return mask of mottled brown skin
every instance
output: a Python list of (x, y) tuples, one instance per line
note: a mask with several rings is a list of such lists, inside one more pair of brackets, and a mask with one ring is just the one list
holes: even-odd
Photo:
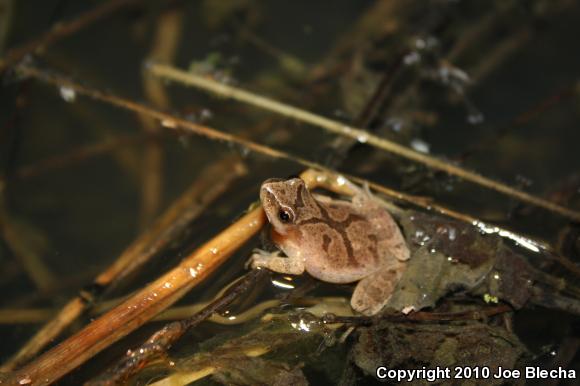
[(295, 274), (301, 274), (305, 270), (314, 277), (327, 282), (338, 283), (347, 283), (359, 281), (350, 303), (356, 311), (371, 315), (379, 311), (387, 301), (405, 267), (404, 261), (409, 258), (409, 251), (398, 227), (388, 212), (371, 196), (362, 191), (350, 202), (319, 196), (314, 197), (308, 190), (301, 179), (295, 178), (288, 180), (269, 179), (262, 184), (260, 195), (263, 207), (272, 227), (272, 241), (289, 257), (283, 258), (276, 256), (254, 255), (251, 262), (253, 267), (265, 267), (277, 272)]

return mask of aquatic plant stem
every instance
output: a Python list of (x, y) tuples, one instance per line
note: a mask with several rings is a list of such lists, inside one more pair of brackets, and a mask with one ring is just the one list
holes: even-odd
[(267, 270), (253, 270), (247, 273), (223, 294), (190, 317), (169, 323), (154, 333), (145, 343), (134, 349), (129, 351), (114, 365), (110, 367), (102, 374), (96, 378), (90, 381), (85, 383), (85, 386), (107, 386), (119, 384), (125, 384), (130, 377), (135, 374), (154, 358), (167, 353), (171, 346), (181, 338), (188, 330), (204, 321), (217, 312), (221, 311), (235, 300), (250, 287), (267, 274)]
[(0, 193), (0, 237), (21, 265), (26, 273), (40, 291), (48, 291), (55, 287), (58, 281), (57, 277), (51, 270), (44, 260), (41, 252), (34, 246), (29, 237), (28, 233), (34, 231), (31, 229), (25, 230), (18, 224), (17, 219), (12, 217), (8, 210), (5, 200), (5, 196)]
[(259, 207), (246, 214), (235, 223), (190, 254), (177, 266), (148, 285), (129, 299), (91, 323), (74, 335), (45, 353), (23, 368), (12, 373), (7, 380), (7, 384), (47, 385), (51, 384), (101, 351), (139, 327), (163, 310), (169, 307), (195, 286), (203, 281), (225, 261), (235, 251), (259, 230), (266, 221), (263, 210)]
[(94, 8), (82, 14), (75, 19), (67, 22), (57, 23), (48, 31), (41, 36), (22, 45), (9, 50), (6, 53), (0, 60), (0, 74), (23, 59), (27, 54), (36, 54), (55, 42), (78, 31), (111, 14), (119, 9), (128, 5), (143, 0), (110, 0), (110, 1), (102, 3)]
[(147, 68), (151, 73), (168, 80), (179, 82), (185, 85), (192, 86), (214, 94), (233, 99), (294, 119), (317, 126), (333, 133), (354, 139), (374, 147), (447, 173), (517, 199), (528, 204), (537, 206), (580, 222), (580, 213), (544, 199), (522, 191), (502, 183), (423, 153), (418, 152), (404, 146), (355, 127), (315, 114), (305, 110), (216, 81), (208, 77), (187, 72), (164, 64), (150, 63)]
[[(161, 140), (147, 142), (143, 150), (143, 170), (141, 178), (141, 201), (138, 225), (142, 228), (146, 227), (155, 217), (161, 204), (164, 190), (164, 169), (165, 149)], [(161, 14), (157, 19), (155, 32), (152, 38), (151, 47), (148, 58), (159, 62), (170, 63), (174, 61), (178, 49), (183, 27), (183, 13), (178, 9), (172, 9)], [(161, 79), (143, 71), (142, 76), (143, 89), (148, 101), (155, 106), (164, 110), (171, 106), (171, 100)], [(143, 129), (146, 133), (152, 134), (159, 133), (163, 131), (156, 121), (147, 115), (138, 115)]]
[(170, 243), (214, 200), (224, 192), (234, 179), (239, 178), (247, 172), (237, 157), (227, 157), (217, 161), (203, 171), (191, 185), (159, 218), (148, 230), (144, 232), (122, 252), (116, 261), (95, 278), (93, 284), (63, 306), (56, 316), (38, 330), (34, 336), (13, 356), (0, 367), (0, 371), (11, 371), (27, 362), (57, 337), (93, 305), (100, 295), (110, 291), (129, 276), (134, 274), (156, 254)]
[[(223, 141), (235, 144), (264, 155), (297, 163), (307, 168), (315, 169), (322, 172), (327, 176), (318, 176), (327, 179), (330, 187), (343, 193), (345, 188), (338, 185), (336, 179), (341, 175), (336, 171), (314, 162), (268, 146), (259, 144), (250, 140), (195, 123), (168, 113), (149, 107), (139, 103), (93, 89), (74, 82), (62, 76), (52, 74), (34, 67), (20, 66), (18, 71), (24, 76), (29, 76), (46, 83), (70, 88), (79, 93), (95, 99), (129, 111), (146, 114), (156, 119), (167, 129), (199, 135), (214, 140)], [(343, 176), (360, 184), (367, 184), (371, 188), (388, 196), (395, 200), (406, 202), (410, 204), (430, 211), (434, 211), (461, 221), (476, 225), (489, 225), (472, 216), (458, 212), (438, 204), (427, 198), (410, 195), (355, 176), (344, 174)], [(554, 253), (553, 248), (543, 242), (529, 238), (499, 227), (493, 227), (499, 235), (503, 230), (509, 234), (534, 243), (539, 248)], [(571, 212), (574, 217), (580, 218), (580, 212)], [(561, 262), (566, 259), (561, 255), (557, 260)]]
[[(80, 163), (93, 157), (99, 156), (124, 147), (138, 145), (144, 142), (157, 139), (161, 134), (141, 134), (137, 135), (122, 135), (99, 142), (77, 147), (67, 152), (63, 152), (57, 155), (51, 156), (33, 163), (19, 167), (10, 178), (21, 180), (39, 176), (44, 173)], [(5, 180), (0, 178), (0, 184), (6, 184)]]

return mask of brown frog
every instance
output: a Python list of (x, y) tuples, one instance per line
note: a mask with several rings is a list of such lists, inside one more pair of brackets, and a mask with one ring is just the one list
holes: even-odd
[(367, 192), (357, 188), (357, 193), (351, 202), (311, 194), (302, 180), (296, 177), (288, 180), (270, 179), (261, 185), (260, 196), (263, 207), (272, 227), (271, 239), (288, 257), (281, 257), (276, 254), (254, 254), (250, 261), (252, 268), (264, 267), (276, 272), (290, 274), (301, 274), (306, 270), (310, 275), (323, 281), (334, 283), (347, 283), (359, 281), (351, 299), (353, 309), (366, 315), (376, 314), (385, 306), (406, 266), (405, 261), (409, 259), (409, 250), (397, 225), (391, 216), (380, 203)]

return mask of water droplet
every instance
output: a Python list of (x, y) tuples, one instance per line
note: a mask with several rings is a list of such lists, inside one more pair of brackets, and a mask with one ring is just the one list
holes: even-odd
[(484, 122), (484, 116), (481, 112), (477, 111), (471, 111), (467, 116), (467, 122), (470, 124), (475, 125), (480, 124)]
[(426, 48), (432, 49), (439, 45), (439, 40), (434, 36), (428, 36), (425, 41), (426, 43)]
[(213, 118), (213, 114), (210, 109), (205, 108), (201, 110), (200, 115), (200, 120), (202, 121), (206, 121), (212, 118)]
[(387, 127), (389, 127), (392, 131), (397, 132), (401, 132), (401, 131), (403, 127), (403, 122), (401, 119), (397, 118), (389, 118), (385, 123)]
[(189, 272), (192, 278), (193, 276), (193, 278), (197, 277), (198, 273), (194, 268), (189, 268)]
[(170, 287), (171, 289), (172, 285), (170, 282), (166, 282), (164, 285), (164, 287), (169, 289)]
[(346, 184), (347, 180), (342, 176), (338, 176), (336, 179), (336, 183), (340, 186), (342, 186)]
[(143, 69), (146, 70), (150, 70), (153, 66), (156, 63), (152, 60), (145, 60), (143, 63)]
[(416, 138), (411, 141), (410, 146), (416, 151), (423, 153), (429, 153), (430, 151), (430, 145), (426, 142), (420, 139)]
[(70, 87), (62, 86), (59, 89), (60, 94), (64, 101), (71, 103), (75, 101), (76, 99), (76, 91)]
[(166, 127), (167, 128), (175, 129), (177, 127), (177, 123), (174, 120), (170, 119), (163, 119), (161, 122), (162, 126)]
[(212, 248), (210, 248), (210, 252), (215, 255), (216, 254), (218, 253), (218, 249), (214, 247)]
[(404, 56), (403, 61), (406, 66), (407, 65), (412, 65), (419, 62), (421, 59), (421, 57), (419, 53), (415, 51), (414, 51)]
[(448, 234), (449, 240), (454, 241), (456, 237), (456, 229), (452, 227), (451, 226), (448, 230), (449, 233)]
[(242, 157), (245, 158), (250, 154), (250, 149), (244, 146), (241, 146), (239, 151)]
[(368, 136), (367, 134), (363, 134), (361, 133), (357, 138), (358, 142), (362, 143), (366, 143), (368, 140)]
[(293, 284), (278, 280), (274, 279), (271, 280), (271, 281), (273, 285), (279, 288), (286, 289), (294, 289), (295, 287)]

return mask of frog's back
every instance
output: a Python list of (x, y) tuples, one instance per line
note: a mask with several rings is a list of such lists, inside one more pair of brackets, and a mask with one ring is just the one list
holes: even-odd
[(345, 201), (333, 201), (320, 204), (320, 216), (303, 222), (299, 226), (301, 234), (301, 247), (305, 255), (305, 268), (313, 276), (327, 282), (344, 283), (357, 281), (376, 271), (388, 257), (382, 250), (382, 242), (383, 236), (378, 233), (382, 230), (350, 203)]

